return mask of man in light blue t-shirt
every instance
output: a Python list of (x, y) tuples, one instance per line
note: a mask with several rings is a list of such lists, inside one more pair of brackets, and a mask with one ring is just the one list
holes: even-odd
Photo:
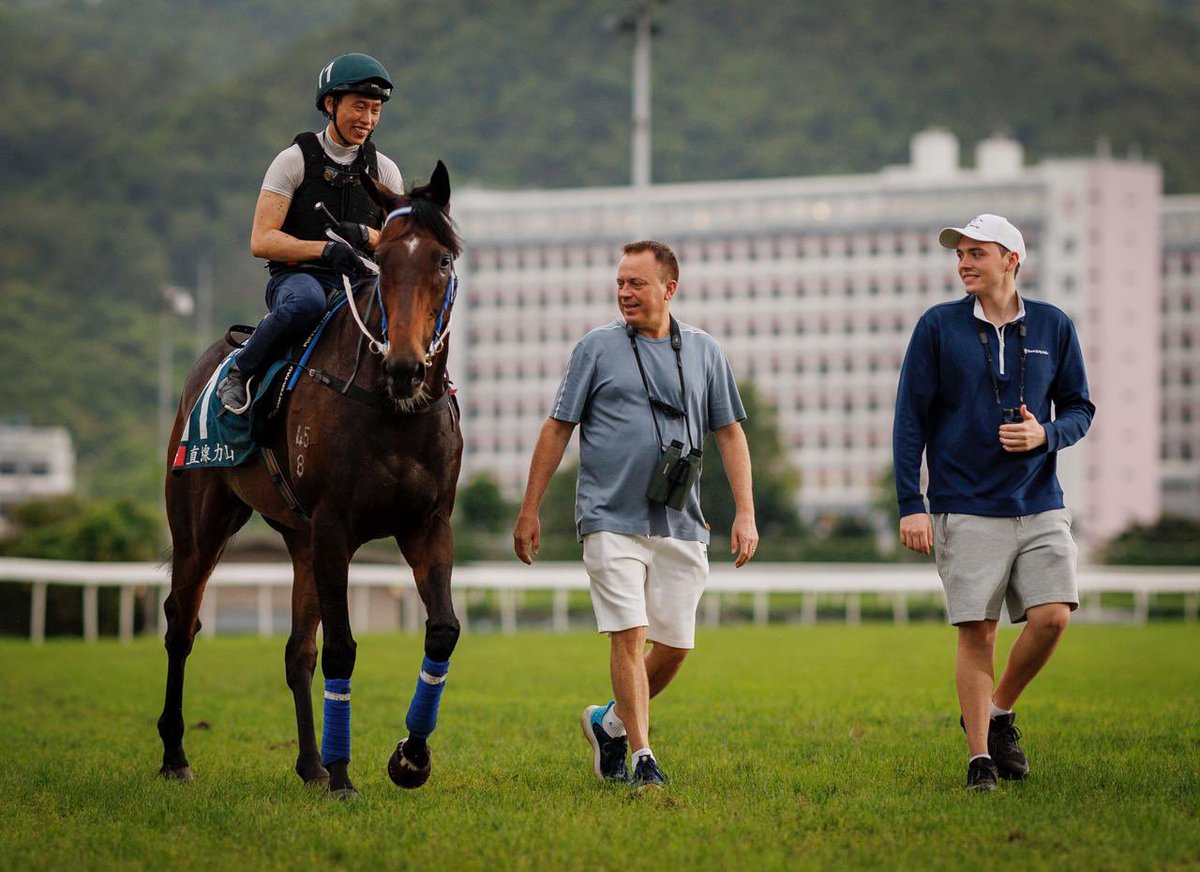
[[(533, 454), (526, 492), (514, 530), (514, 550), (527, 565), (540, 548), (539, 505), (576, 426), (580, 424), (580, 457), (575, 518), (584, 553), (599, 632), (609, 633), (613, 702), (585, 707), (580, 723), (593, 751), (593, 771), (602, 780), (630, 781), (635, 790), (662, 786), (667, 780), (648, 745), (649, 701), (671, 682), (693, 645), (696, 608), (707, 579), (709, 530), (700, 510), (698, 477), (688, 478), (706, 434), (713, 431), (737, 506), (730, 540), (739, 568), (752, 558), (757, 547), (748, 446), (740, 422), (746, 417), (727, 358), (713, 337), (670, 316), (670, 302), (678, 287), (678, 264), (672, 249), (658, 241), (641, 241), (624, 246), (616, 283), (621, 318), (591, 331), (576, 345)], [(627, 776), (626, 752), (632, 744), (633, 776)]]

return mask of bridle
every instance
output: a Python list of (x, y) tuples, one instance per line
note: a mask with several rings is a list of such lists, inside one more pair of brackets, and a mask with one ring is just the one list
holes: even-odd
[[(349, 277), (343, 274), (343, 285), (351, 314), (358, 328), (368, 341), (368, 349), (375, 354), (385, 357), (389, 349), (387, 338), (387, 312), (382, 302), (380, 268), (378, 264), (360, 255), (360, 259), (366, 268), (375, 275), (374, 293), (380, 309), (382, 339), (376, 339), (368, 329), (358, 311)], [(458, 290), (458, 280), (451, 260), (451, 267), (432, 336), (425, 353), (424, 363), (427, 367), (432, 365), (433, 359), (444, 349), (446, 339), (450, 332), (449, 318)], [(392, 210), (386, 217), (381, 228), (381, 233), (394, 218), (410, 215), (414, 208), (409, 205)], [(330, 229), (326, 231), (328, 237), (336, 241), (347, 242)]]

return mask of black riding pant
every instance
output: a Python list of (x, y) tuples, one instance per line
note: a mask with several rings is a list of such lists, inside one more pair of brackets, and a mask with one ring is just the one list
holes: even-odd
[(316, 326), (325, 312), (327, 299), (341, 284), (340, 277), (330, 271), (288, 270), (273, 275), (267, 285), (265, 296), (269, 312), (260, 322), (236, 358), (236, 366), (244, 373), (252, 375), (264, 369), (281, 356), (290, 346), (303, 340)]

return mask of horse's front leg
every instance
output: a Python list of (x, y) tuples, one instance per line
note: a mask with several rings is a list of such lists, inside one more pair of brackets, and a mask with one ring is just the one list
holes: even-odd
[(312, 547), (314, 576), (319, 603), (323, 637), (321, 660), (324, 679), (324, 702), (321, 749), (321, 765), (328, 771), (331, 796), (344, 799), (356, 797), (357, 793), (348, 776), (351, 746), (350, 687), (356, 654), (356, 643), (351, 633), (347, 599), (348, 571), (350, 551), (344, 544), (344, 537), (323, 535), (315, 532)]
[(414, 694), (406, 718), (408, 737), (399, 743), (388, 764), (388, 773), (393, 782), (404, 788), (419, 788), (428, 780), (431, 770), (431, 756), (427, 740), (436, 728), (440, 701), (448, 672), (450, 658), (458, 639), (460, 627), (453, 610), (450, 588), (453, 552), (453, 535), (449, 524), (440, 520), (419, 535), (397, 538), (405, 558), (412, 568), (419, 593), (428, 613), (426, 625), (424, 655)]

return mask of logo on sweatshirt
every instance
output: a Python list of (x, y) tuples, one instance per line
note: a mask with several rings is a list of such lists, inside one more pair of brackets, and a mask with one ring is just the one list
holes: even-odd
[(1027, 354), (1037, 354), (1049, 356), (1049, 352), (1046, 350), (1034, 348), (1029, 348), (1025, 350)]

